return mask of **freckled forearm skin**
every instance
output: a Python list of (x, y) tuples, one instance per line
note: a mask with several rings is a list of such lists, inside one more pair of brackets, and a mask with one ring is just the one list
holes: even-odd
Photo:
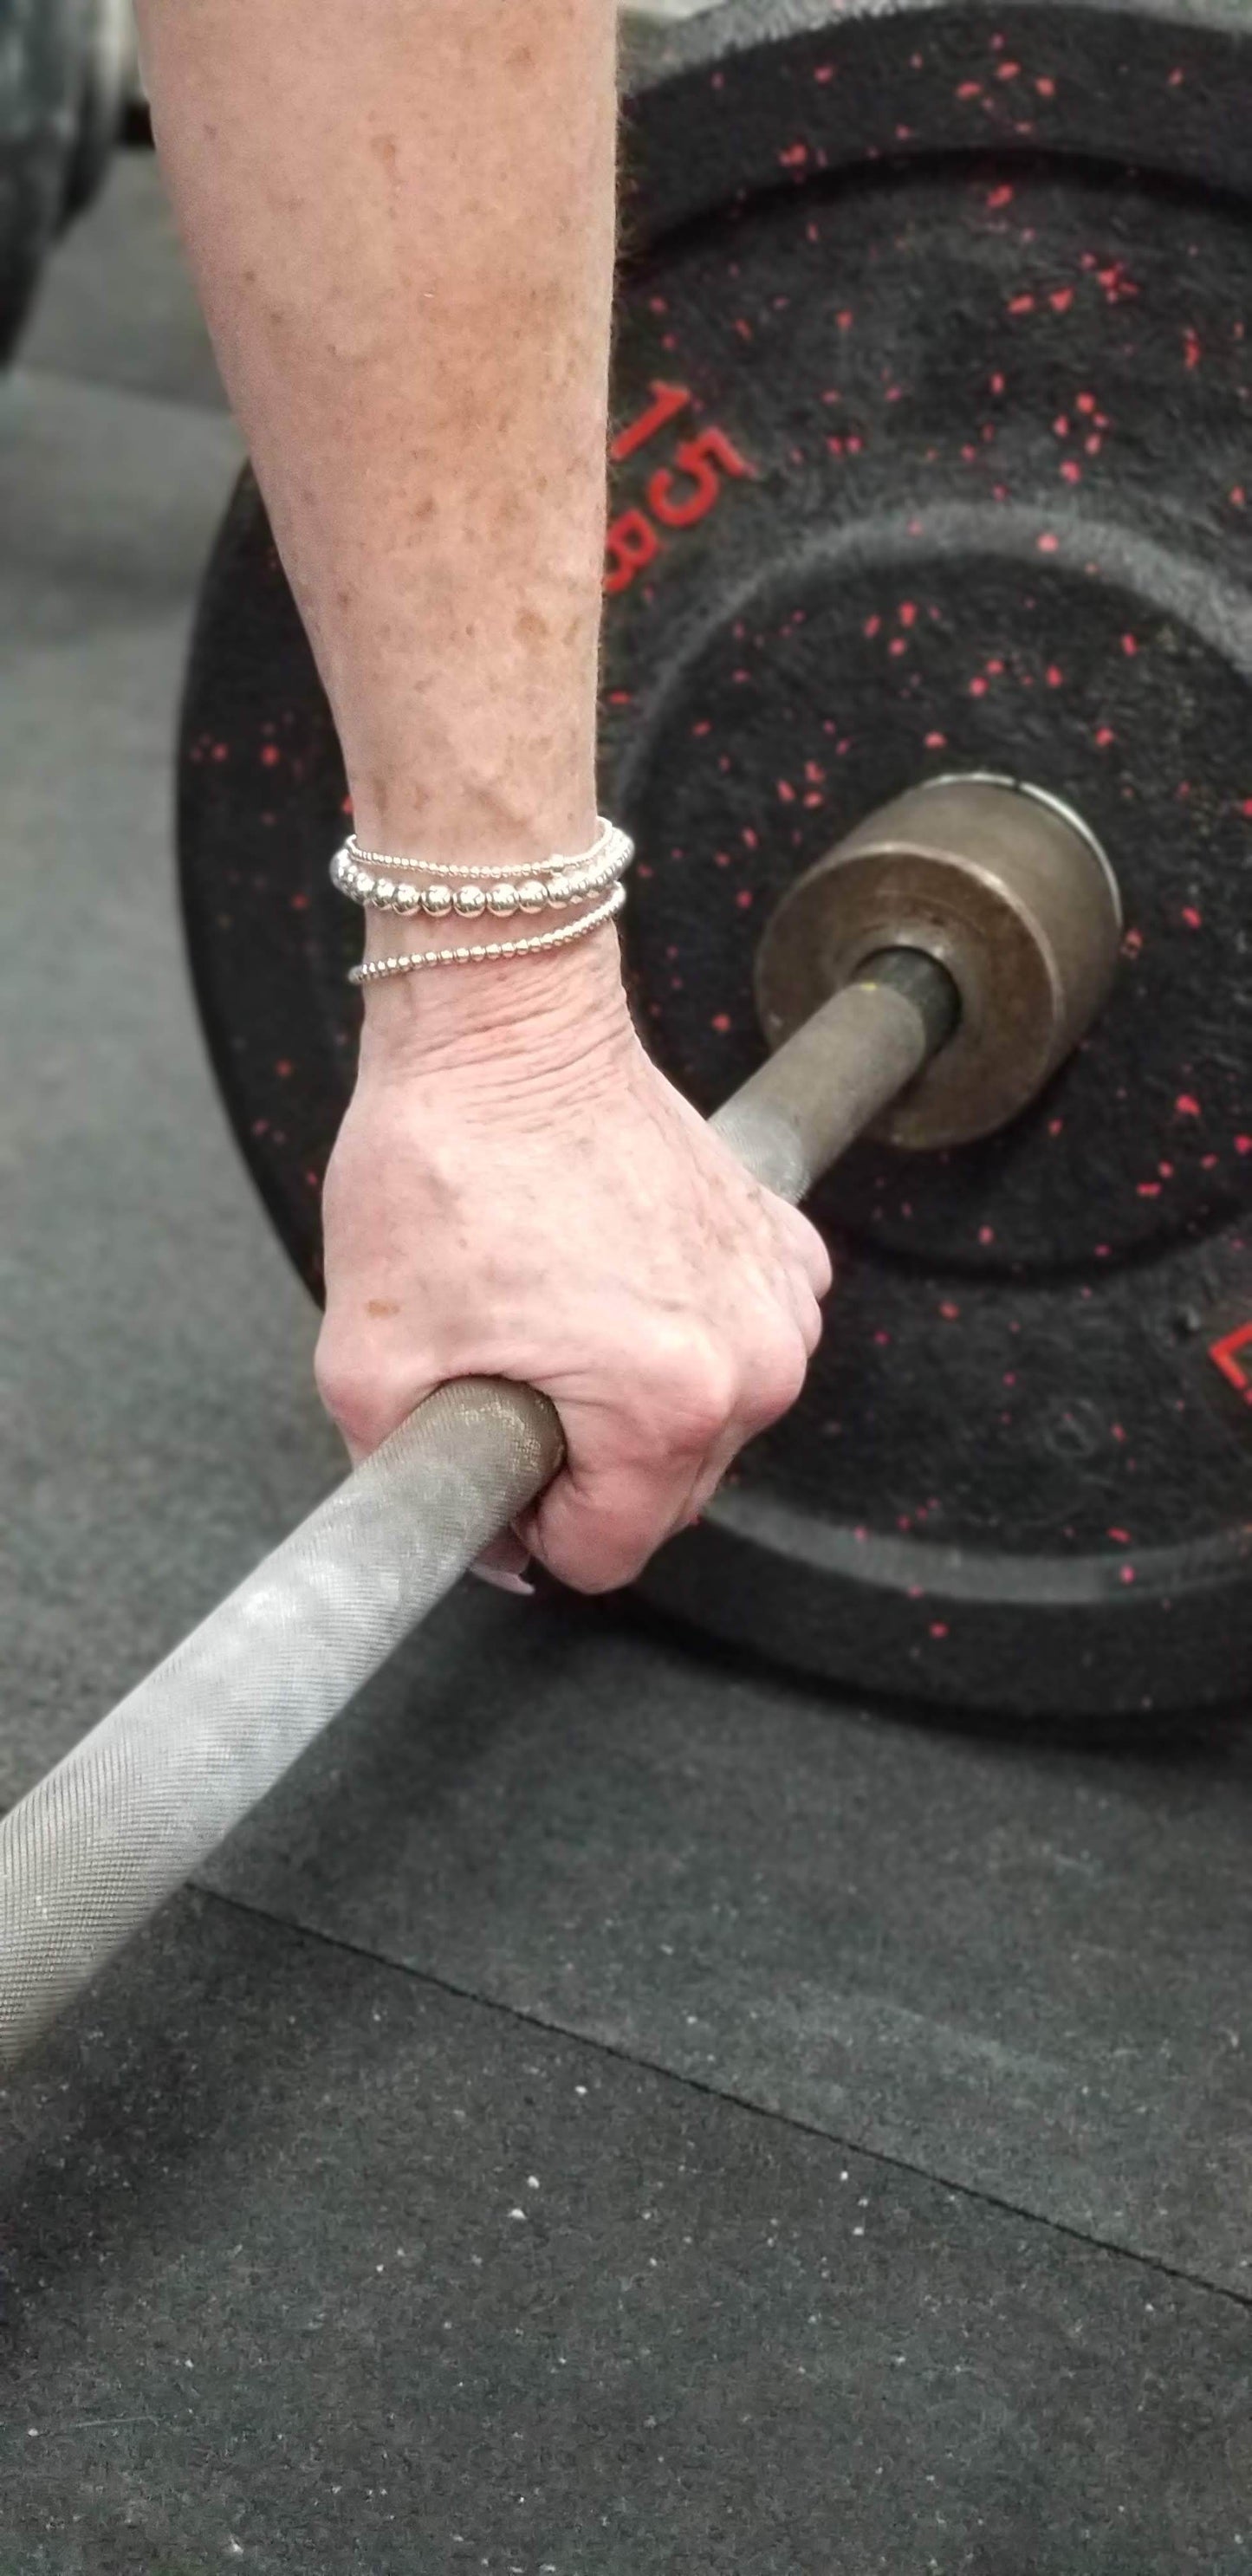
[[(140, 0), (156, 129), (225, 374), (335, 710), (361, 837), (398, 855), (514, 866), (591, 841), (614, 230), (615, 0)], [(556, 956), (431, 969), (369, 989), (356, 1090), (327, 1171), (324, 1214), (327, 1297), (317, 1381), (354, 1457), (366, 1454), (438, 1383), (484, 1373), (541, 1387), (561, 1411), (567, 1465), (494, 1559), (514, 1575), (531, 1551), (566, 1581), (592, 1591), (627, 1580), (664, 1536), (702, 1508), (738, 1447), (793, 1399), (815, 1340), (830, 1264), (807, 1221), (757, 1189), (645, 1056), (626, 1010), (616, 938), (604, 927)], [(372, 953), (398, 945), (395, 917), (366, 916)]]
[(337, 718), (361, 837), (382, 847), (481, 860), (583, 846), (594, 833), (595, 694), (603, 551), (607, 377), (614, 242), (615, 10), (611, 0), (140, 0), (142, 42), (158, 140), (224, 373)]

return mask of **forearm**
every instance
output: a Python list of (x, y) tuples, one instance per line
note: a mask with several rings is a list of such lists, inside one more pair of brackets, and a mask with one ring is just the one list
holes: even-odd
[[(166, 0), (140, 0), (144, 53), (159, 142), (221, 362), (337, 719), (360, 838), (387, 850), (493, 862), (582, 847), (593, 837), (596, 669), (603, 554), (606, 382), (614, 235), (615, 9), (608, 0)], [(535, 972), (519, 966), (496, 978), (496, 994), (536, 990)], [(422, 980), (465, 984), (461, 971)]]

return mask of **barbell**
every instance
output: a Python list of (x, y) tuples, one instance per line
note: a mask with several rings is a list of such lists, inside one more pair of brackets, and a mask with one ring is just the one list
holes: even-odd
[[(732, 0), (667, 28), (632, 21), (625, 239), (616, 342), (600, 797), (640, 845), (625, 945), (638, 1022), (663, 1067), (706, 1113), (754, 1073), (787, 1012), (808, 1007), (797, 981), (824, 852), (916, 784), (956, 771), (1022, 778), (1083, 815), (1113, 859), (1126, 907), (1121, 974), (1100, 1024), (1014, 1124), (921, 1154), (906, 1113), (856, 1146), (812, 1199), (841, 1275), (836, 1314), (796, 1410), (750, 1450), (701, 1525), (660, 1552), (641, 1589), (694, 1625), (860, 1687), (1012, 1715), (1188, 1707), (1238, 1694), (1252, 1658), (1252, 1159), (1250, 414), (1252, 19), (1223, 0)], [(246, 478), (229, 511), (201, 599), (180, 747), (180, 858), (194, 975), (222, 1092), (271, 1214), (310, 1287), (319, 1288), (321, 1173), (351, 1084), (357, 1017), (342, 983), (354, 931), (325, 881), (326, 853), (343, 833), (345, 781), (332, 723), (255, 488)]]
[[(500, 1380), (443, 1386), (0, 1823), (0, 2076), (231, 1830), (558, 1468), (562, 1452), (559, 1418), (545, 1396)], [(940, 781), (895, 802), (789, 890), (761, 953), (776, 1048), (712, 1122), (756, 1177), (794, 1202), (866, 1131), (903, 1122), (918, 1145), (978, 1132), (1023, 1108), (1091, 1025), (1112, 984), (1122, 923), (1116, 885), (1098, 844), (1056, 800), (1002, 779)]]

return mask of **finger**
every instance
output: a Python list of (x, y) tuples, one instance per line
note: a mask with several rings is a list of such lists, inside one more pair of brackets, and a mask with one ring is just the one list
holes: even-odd
[(829, 1250), (822, 1235), (808, 1218), (785, 1202), (778, 1202), (778, 1209), (783, 1240), (787, 1251), (798, 1259), (814, 1296), (820, 1300), (828, 1294), (833, 1283), (833, 1266)]
[(801, 1275), (794, 1267), (783, 1266), (778, 1273), (778, 1294), (780, 1303), (793, 1319), (807, 1359), (811, 1358), (822, 1337), (824, 1322), (822, 1310), (806, 1276)]
[(693, 1526), (700, 1520), (717, 1493), (738, 1456), (753, 1435), (747, 1425), (735, 1424), (710, 1450), (687, 1495), (682, 1514), (674, 1526), (675, 1531)]
[(632, 1581), (684, 1512), (691, 1489), (691, 1466), (688, 1460), (678, 1467), (646, 1463), (617, 1463), (600, 1468), (568, 1467), (516, 1526), (532, 1555), (559, 1580), (582, 1593), (602, 1593)]

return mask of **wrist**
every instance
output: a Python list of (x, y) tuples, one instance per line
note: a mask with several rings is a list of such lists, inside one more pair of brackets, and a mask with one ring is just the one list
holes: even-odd
[[(361, 1046), (361, 1073), (402, 1079), (436, 1070), (498, 1071), (506, 1087), (598, 1063), (609, 1069), (637, 1044), (622, 979), (620, 944), (613, 924), (606, 924), (565, 949), (478, 964), (442, 966), (366, 986)], [(373, 953), (385, 953), (386, 943), (374, 934)]]

